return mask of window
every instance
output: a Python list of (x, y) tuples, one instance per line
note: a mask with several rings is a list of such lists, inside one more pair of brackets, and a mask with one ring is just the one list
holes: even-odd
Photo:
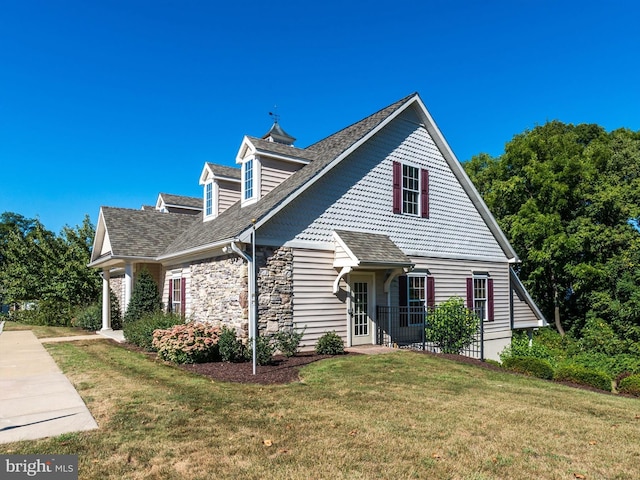
[(169, 280), (169, 308), (171, 312), (185, 316), (185, 282), (183, 278), (179, 277), (175, 277)]
[(426, 307), (430, 307), (435, 306), (435, 287), (434, 278), (425, 274), (412, 274), (410, 275), (404, 275), (399, 277), (399, 290), (400, 324), (401, 327), (414, 326), (422, 326), (425, 320)]
[(211, 216), (213, 212), (213, 184), (214, 183), (210, 182), (205, 185), (205, 216)]
[(244, 199), (249, 199), (253, 197), (254, 187), (254, 171), (253, 158), (244, 163)]
[(471, 309), (484, 321), (494, 321), (493, 280), (486, 273), (481, 275), (475, 275), (467, 280), (467, 308)]
[(393, 162), (393, 212), (397, 214), (403, 214), (415, 216), (420, 216), (424, 218), (429, 218), (429, 178), (428, 171), (415, 166)]

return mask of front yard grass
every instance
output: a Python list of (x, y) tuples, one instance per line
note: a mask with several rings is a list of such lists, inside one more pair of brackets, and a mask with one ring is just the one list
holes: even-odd
[(110, 342), (76, 341), (45, 346), (82, 395), (101, 429), (48, 439), (0, 445), (0, 453), (34, 453), (79, 454), (79, 479), (326, 479), (421, 478), (474, 480), (516, 478), (567, 479), (634, 479), (640, 470), (640, 400), (574, 389), (545, 381), (488, 370), (417, 353), (403, 352), (381, 355), (337, 357), (312, 364), (302, 371), (303, 382), (277, 386), (247, 385), (218, 382), (164, 364)]

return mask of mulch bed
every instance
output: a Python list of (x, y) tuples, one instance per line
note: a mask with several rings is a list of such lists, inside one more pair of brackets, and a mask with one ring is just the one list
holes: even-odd
[(271, 384), (284, 384), (299, 381), (299, 372), (300, 368), (316, 361), (332, 357), (328, 355), (320, 355), (310, 352), (302, 352), (293, 357), (275, 356), (271, 365), (258, 365), (254, 376), (252, 362), (230, 363), (217, 362), (196, 364), (180, 365), (182, 369), (218, 380), (240, 383)]

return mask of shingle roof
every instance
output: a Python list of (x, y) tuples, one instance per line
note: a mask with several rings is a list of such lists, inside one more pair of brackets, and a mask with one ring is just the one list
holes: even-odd
[(292, 149), (303, 152), (307, 156), (315, 159), (294, 173), (256, 203), (249, 206), (241, 207), (241, 201), (237, 202), (212, 221), (204, 222), (195, 222), (169, 245), (162, 256), (172, 256), (184, 251), (234, 238), (252, 226), (252, 220), (258, 221), (276, 208), (292, 194), (316, 176), (335, 159), (369, 133), (416, 94), (414, 93), (343, 129), (304, 149), (279, 144), (258, 139), (251, 138), (252, 142), (257, 140), (266, 143), (274, 149)]
[(339, 230), (334, 231), (342, 241), (358, 260), (360, 265), (375, 265), (379, 264), (384, 265), (410, 266), (414, 264), (391, 239), (387, 235)]
[(164, 193), (160, 193), (160, 195), (166, 204), (171, 206), (186, 207), (193, 208), (202, 209), (202, 198), (177, 195)]
[(172, 213), (165, 213), (154, 210), (141, 210), (107, 207), (101, 208), (106, 228), (112, 248), (112, 256), (139, 257), (156, 257), (165, 250), (168, 245), (190, 225), (195, 222), (201, 223), (201, 215), (191, 215)]
[[(207, 165), (212, 173), (215, 175), (237, 179), (239, 180), (241, 177), (241, 169), (207, 162)], [(202, 203), (201, 199), (198, 200)]]
[(278, 154), (285, 156), (298, 158), (310, 161), (316, 160), (319, 156), (314, 152), (304, 149), (298, 148), (293, 146), (275, 142), (271, 142), (266, 140), (250, 136), (246, 137), (255, 147), (261, 151)]

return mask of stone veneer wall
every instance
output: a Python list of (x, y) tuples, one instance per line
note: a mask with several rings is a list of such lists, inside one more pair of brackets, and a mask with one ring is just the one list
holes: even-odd
[(256, 259), (258, 270), (258, 307), (259, 329), (261, 334), (271, 334), (283, 329), (290, 330), (293, 326), (293, 249), (285, 247), (276, 248), (272, 247), (258, 247), (256, 253)]
[(247, 295), (248, 275), (246, 262), (235, 254), (221, 257), (206, 259), (191, 265), (191, 280), (190, 284), (191, 302), (191, 313), (190, 318), (195, 321), (210, 322), (217, 325), (225, 325), (235, 328), (237, 334), (241, 337), (248, 337), (248, 308)]
[(124, 301), (124, 275), (120, 275), (118, 276), (114, 276), (109, 279), (109, 285), (111, 290), (115, 295), (118, 301), (120, 313), (124, 315), (125, 308)]

